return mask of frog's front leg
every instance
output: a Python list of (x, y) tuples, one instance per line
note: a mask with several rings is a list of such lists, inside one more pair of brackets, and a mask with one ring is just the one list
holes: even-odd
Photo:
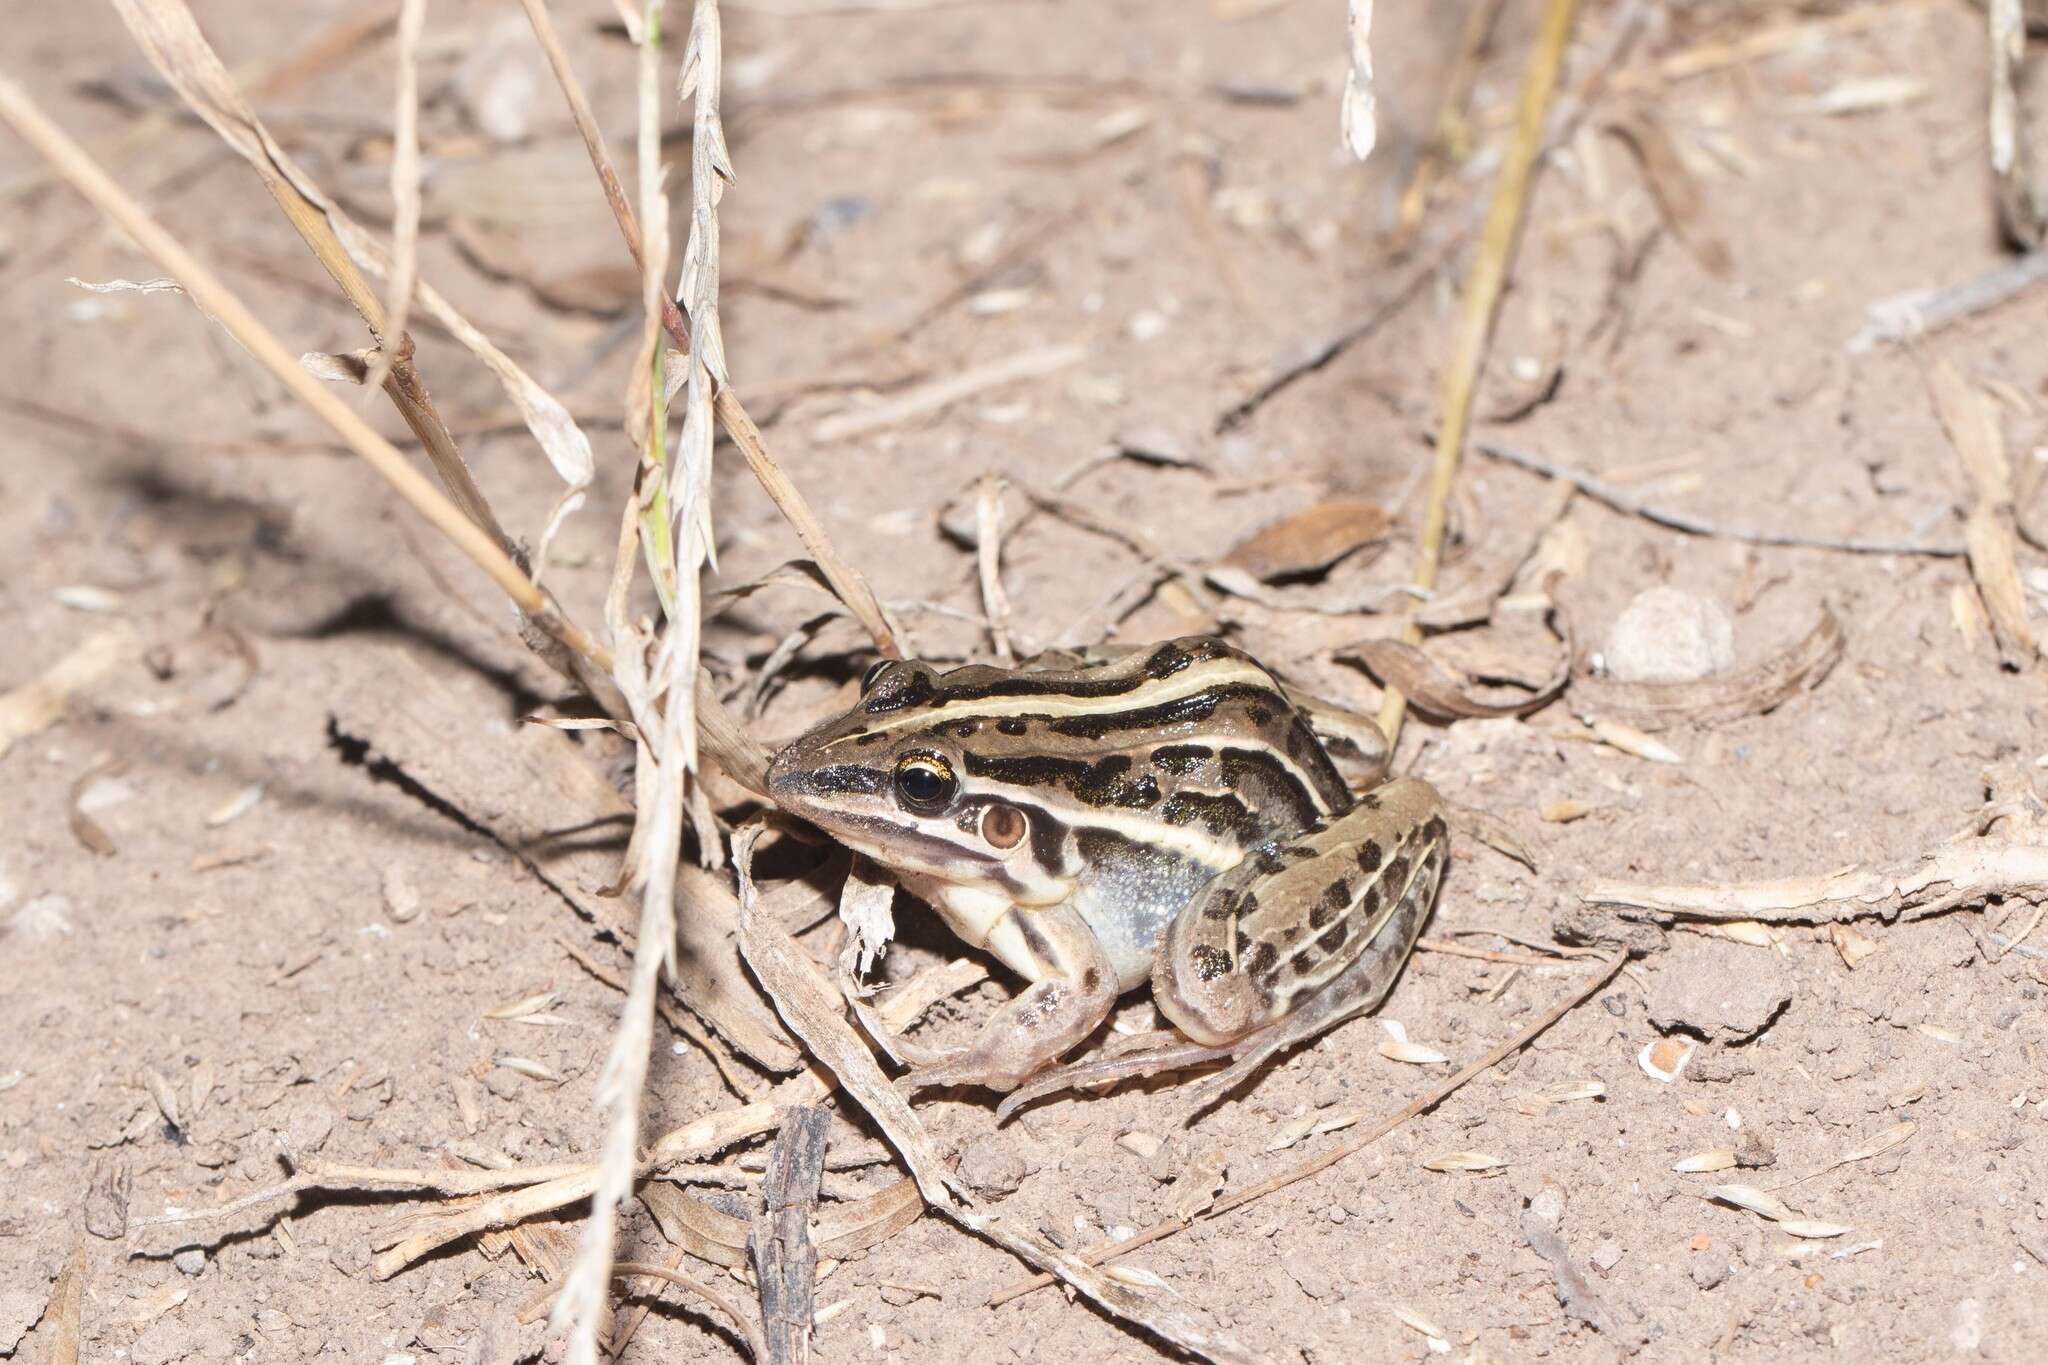
[(990, 927), (984, 946), (1033, 984), (990, 1017), (975, 1042), (931, 1066), (918, 1068), (903, 1079), (907, 1087), (975, 1085), (1008, 1092), (1082, 1041), (1104, 1021), (1118, 996), (1117, 974), (1092, 931), (1073, 908), (1064, 905), (1048, 908), (1012, 907)]
[(1399, 779), (1363, 796), (1352, 809), (1305, 832), (1272, 840), (1210, 883), (1168, 926), (1152, 971), (1156, 1004), (1191, 1040), (1214, 1047), (1257, 1041), (1236, 1053), (1241, 1068), (1375, 1005), (1391, 986), (1426, 918), (1448, 856), (1447, 832), (1437, 793), (1420, 779)]

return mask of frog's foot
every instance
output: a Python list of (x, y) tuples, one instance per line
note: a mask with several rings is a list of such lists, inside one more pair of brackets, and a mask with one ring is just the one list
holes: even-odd
[(900, 1034), (889, 1034), (885, 1046), (892, 1058), (913, 1069), (913, 1076), (918, 1070), (938, 1068), (966, 1056), (973, 1049), (964, 1047), (931, 1046), (914, 1041)]
[(972, 1085), (1005, 1092), (1014, 1090), (1084, 1039), (1104, 1020), (1115, 1000), (1114, 979), (1105, 971), (1090, 971), (1078, 982), (1057, 978), (1038, 981), (995, 1013), (974, 1043), (928, 1066), (920, 1066), (897, 1082), (906, 1093), (933, 1086)]
[(1197, 1066), (1232, 1057), (1232, 1047), (1209, 1047), (1182, 1040), (1142, 1051), (1066, 1066), (1040, 1075), (1012, 1091), (997, 1108), (997, 1119), (1000, 1124), (1025, 1105), (1054, 1094)]

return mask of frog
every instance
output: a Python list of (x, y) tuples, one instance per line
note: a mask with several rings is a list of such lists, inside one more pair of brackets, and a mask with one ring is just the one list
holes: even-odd
[[(1244, 650), (1216, 636), (1189, 636), (1093, 659), (1064, 653), (1012, 666), (883, 659), (864, 674), (857, 702), (780, 750), (767, 769), (768, 793), (777, 804), (887, 869), (964, 943), (991, 955), (1027, 983), (964, 1047), (916, 1054), (905, 1088), (972, 1086), (1006, 1094), (1001, 1112), (1058, 1089), (1220, 1060), (1231, 1064), (1203, 1085), (1220, 1095), (1276, 1054), (1379, 1005), (1401, 971), (1431, 910), (1450, 855), (1444, 802), (1427, 781), (1390, 775), (1386, 741), (1369, 720), (1292, 689)], [(1099, 1029), (1123, 995), (1145, 987), (1178, 1038), (1144, 1053), (1062, 1068), (1056, 1064)]]

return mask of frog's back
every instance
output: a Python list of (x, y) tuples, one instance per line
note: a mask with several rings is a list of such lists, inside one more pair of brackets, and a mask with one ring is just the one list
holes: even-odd
[(1246, 654), (1212, 637), (1187, 637), (1095, 666), (1017, 670), (971, 667), (933, 676), (893, 727), (907, 742), (946, 743), (957, 751), (966, 787), (1015, 805), (1029, 817), (1035, 852), (1048, 873), (1072, 879), (1074, 905), (1094, 930), (1128, 985), (1143, 979), (1164, 926), (1204, 885), (1270, 836), (1301, 830), (1351, 806), (1350, 794), (1319, 742), (1268, 672)]

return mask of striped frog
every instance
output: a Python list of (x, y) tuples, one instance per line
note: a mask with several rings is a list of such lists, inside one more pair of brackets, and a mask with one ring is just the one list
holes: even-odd
[[(1062, 657), (1012, 669), (973, 665), (943, 672), (922, 661), (881, 662), (867, 673), (858, 705), (782, 750), (768, 772), (776, 802), (890, 869), (968, 944), (986, 950), (1032, 984), (990, 1019), (972, 1045), (947, 1053), (909, 1051), (911, 1085), (977, 1085), (1012, 1093), (1004, 1105), (1074, 1085), (1228, 1058), (1235, 1064), (1200, 1088), (1206, 1104), (1275, 1053), (1376, 1005), (1392, 985), (1427, 916), (1449, 855), (1440, 797), (1420, 779), (1385, 780), (1388, 746), (1370, 721), (1288, 690), (1247, 654), (1213, 637), (1187, 637), (1089, 665)], [(1150, 982), (1155, 1003), (1186, 1040), (1042, 1077), (1041, 1073), (1100, 1026), (1121, 993)], [(1353, 759), (1366, 792), (1353, 795), (1331, 753)]]

